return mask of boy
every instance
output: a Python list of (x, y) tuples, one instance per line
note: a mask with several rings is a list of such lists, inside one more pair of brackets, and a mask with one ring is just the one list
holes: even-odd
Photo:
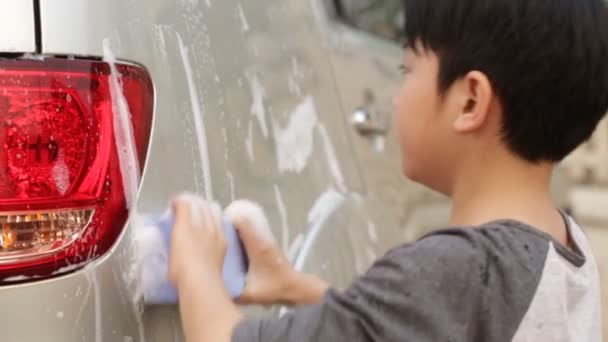
[[(586, 237), (574, 221), (556, 209), (549, 195), (549, 183), (554, 166), (590, 136), (608, 108), (608, 14), (603, 0), (405, 0), (407, 46), (403, 65), (404, 81), (394, 101), (405, 176), (451, 197), (454, 206), (448, 228), (431, 234), (414, 243), (398, 246), (374, 264), (370, 270), (342, 293), (332, 289), (316, 278), (294, 272), (275, 244), (264, 238), (249, 215), (232, 215), (250, 259), (250, 273), (242, 302), (263, 304), (280, 303), (303, 305), (280, 319), (246, 320), (224, 292), (220, 274), (226, 246), (215, 216), (207, 203), (192, 207), (179, 198), (174, 205), (177, 217), (172, 243), (170, 273), (179, 290), (181, 314), (188, 341), (489, 341), (601, 341), (598, 273)], [(193, 210), (202, 212), (203, 221), (194, 224), (191, 218)]]

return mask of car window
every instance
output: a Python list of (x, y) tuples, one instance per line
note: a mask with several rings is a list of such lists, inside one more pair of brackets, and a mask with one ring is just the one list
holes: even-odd
[(398, 42), (402, 42), (404, 22), (404, 14), (402, 0), (334, 0), (337, 15), (340, 20), (349, 25), (383, 38)]

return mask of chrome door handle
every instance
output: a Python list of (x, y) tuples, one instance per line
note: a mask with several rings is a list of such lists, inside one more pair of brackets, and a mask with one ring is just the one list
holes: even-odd
[(361, 107), (354, 110), (351, 116), (351, 123), (358, 133), (365, 136), (376, 135), (386, 135), (388, 131), (388, 123), (381, 119), (379, 115), (365, 107)]

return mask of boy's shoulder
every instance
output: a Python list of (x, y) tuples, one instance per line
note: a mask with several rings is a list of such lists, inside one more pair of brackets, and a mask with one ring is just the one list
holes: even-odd
[[(395, 331), (394, 336), (414, 336), (411, 340), (429, 341), (448, 340), (511, 341), (537, 292), (551, 240), (535, 229), (515, 221), (505, 220), (493, 222), (477, 227), (451, 227), (433, 232), (410, 244), (404, 244), (393, 249), (377, 262), (343, 294), (330, 293), (327, 299), (332, 306), (343, 307), (342, 303), (347, 302), (346, 307), (365, 311), (365, 317), (374, 317), (374, 322), (382, 327), (382, 331)], [(416, 335), (422, 331), (426, 339)]]
[(437, 230), (425, 235), (413, 244), (401, 245), (390, 252), (395, 253), (411, 253), (410, 249), (414, 249), (424, 254), (425, 251), (435, 255), (442, 255), (454, 261), (465, 258), (472, 259), (490, 259), (495, 263), (504, 263), (505, 267), (514, 267), (513, 262), (529, 265), (528, 270), (535, 271), (542, 270), (549, 253), (553, 252), (563, 259), (563, 261), (577, 267), (583, 266), (590, 255), (592, 257), (588, 241), (583, 231), (572, 218), (563, 214), (564, 220), (571, 245), (567, 247), (558, 242), (550, 235), (534, 227), (520, 221), (507, 219), (493, 221), (476, 227), (459, 227), (455, 226)]
[[(445, 272), (449, 272), (453, 265), (458, 271), (468, 264), (478, 264), (499, 266), (509, 268), (527, 265), (526, 270), (531, 271), (538, 270), (543, 265), (550, 247), (555, 244), (553, 240), (549, 235), (526, 224), (513, 220), (498, 220), (475, 227), (464, 227), (454, 226), (436, 230), (422, 237), (414, 243), (400, 245), (387, 253), (386, 257), (400, 259), (405, 258), (411, 260), (412, 256), (434, 266), (446, 266)], [(445, 267), (437, 267), (442, 270)]]
[[(598, 303), (597, 288), (581, 288), (582, 281), (562, 281), (561, 266), (573, 273), (569, 266), (556, 259), (552, 239), (530, 226), (514, 221), (497, 221), (476, 228), (454, 227), (434, 232), (413, 243), (399, 246), (377, 261), (367, 272), (344, 291), (329, 290), (320, 304), (297, 309), (278, 320), (254, 320), (239, 324), (234, 341), (334, 341), (338, 340), (355, 341), (533, 341), (546, 340), (546, 336), (566, 336), (569, 322), (582, 323), (590, 317), (599, 322), (592, 303)], [(581, 340), (598, 342), (602, 339), (597, 337), (600, 325), (594, 323), (588, 333), (582, 332), (580, 336), (592, 336)], [(576, 295), (571, 297), (569, 288), (557, 289), (551, 284), (576, 285)], [(571, 234), (575, 241), (580, 242), (582, 231), (574, 229)], [(588, 261), (582, 269), (593, 266)], [(560, 309), (575, 308), (576, 312)], [(552, 312), (545, 310), (551, 304)], [(591, 276), (589, 284), (595, 283)], [(568, 304), (556, 309), (562, 303)], [(539, 326), (547, 328), (538, 331)]]
[[(578, 294), (578, 298), (594, 298), (598, 294), (593, 285), (596, 280), (593, 259), (581, 229), (569, 218), (569, 231), (573, 241), (573, 248), (566, 248), (541, 231), (523, 223), (512, 220), (503, 220), (492, 222), (476, 227), (451, 227), (433, 232), (410, 244), (405, 244), (393, 249), (374, 264), (367, 274), (349, 290), (356, 294), (352, 298), (361, 298), (362, 293), (373, 298), (384, 298), (393, 311), (405, 316), (413, 312), (423, 312), (426, 317), (434, 321), (433, 326), (440, 328), (437, 336), (467, 335), (464, 340), (510, 341), (515, 336), (531, 336), (532, 330), (521, 326), (523, 321), (547, 323), (553, 326), (563, 325), (568, 319), (579, 320), (583, 316), (569, 313), (547, 320), (545, 316), (548, 312), (541, 310), (530, 312), (532, 304), (542, 308), (549, 301), (560, 303), (571, 300), (572, 288), (557, 288), (554, 284), (567, 284), (566, 277), (578, 278), (571, 284), (589, 283), (589, 288)], [(583, 305), (589, 310), (595, 309), (587, 305)], [(465, 326), (467, 331), (458, 331)]]
[[(490, 305), (487, 309), (507, 305), (519, 313), (510, 316), (522, 316), (533, 297), (540, 281), (549, 252), (554, 243), (550, 236), (532, 227), (514, 220), (500, 220), (474, 227), (460, 227), (454, 226), (434, 231), (415, 242), (401, 245), (391, 250), (374, 264), (364, 277), (368, 283), (383, 283), (387, 292), (395, 291), (397, 297), (405, 281), (414, 292), (437, 298), (439, 296), (450, 302), (469, 302), (469, 308)], [(385, 282), (386, 278), (395, 280), (390, 282)], [(413, 277), (416, 282), (409, 283)]]

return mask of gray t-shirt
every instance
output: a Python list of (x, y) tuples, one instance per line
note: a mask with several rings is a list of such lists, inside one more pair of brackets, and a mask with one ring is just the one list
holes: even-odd
[(494, 222), (475, 228), (453, 228), (435, 232), (412, 244), (403, 245), (392, 250), (374, 264), (365, 275), (358, 279), (344, 292), (329, 290), (320, 304), (300, 307), (280, 318), (245, 320), (238, 325), (233, 334), (233, 342), (316, 341), (417, 341), (518, 341), (578, 341), (601, 342), (599, 279), (597, 269), (586, 237), (574, 221), (567, 218), (573, 248), (566, 248), (544, 233), (520, 222), (507, 220)]

